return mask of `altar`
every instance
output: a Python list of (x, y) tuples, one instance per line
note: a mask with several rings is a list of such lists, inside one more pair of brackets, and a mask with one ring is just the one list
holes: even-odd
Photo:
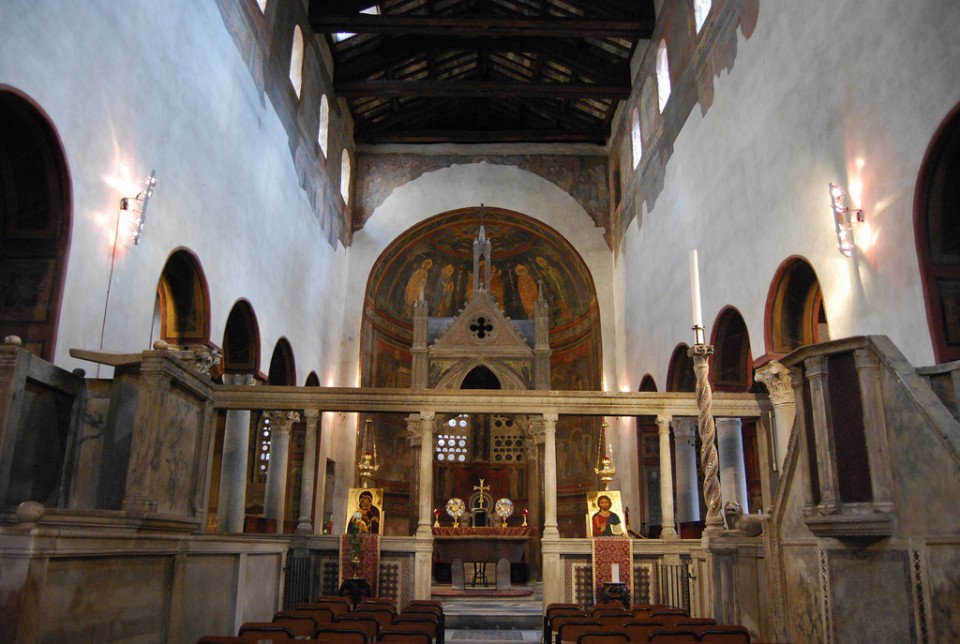
[(499, 591), (511, 588), (510, 565), (526, 561), (529, 541), (537, 536), (536, 528), (527, 526), (517, 527), (434, 527), (434, 559), (442, 563), (449, 563), (451, 567), (452, 583), (455, 588), (462, 590), (465, 585), (464, 562), (471, 562), (479, 564), (496, 563), (496, 586)]

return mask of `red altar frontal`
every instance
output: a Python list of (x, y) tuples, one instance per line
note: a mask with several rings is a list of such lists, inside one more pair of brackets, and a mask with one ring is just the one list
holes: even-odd
[(452, 583), (455, 588), (464, 588), (464, 579), (463, 564), (468, 561), (477, 564), (496, 563), (496, 585), (498, 590), (510, 588), (510, 564), (526, 561), (529, 541), (537, 536), (537, 528), (525, 526), (523, 527), (434, 527), (434, 560), (451, 564)]

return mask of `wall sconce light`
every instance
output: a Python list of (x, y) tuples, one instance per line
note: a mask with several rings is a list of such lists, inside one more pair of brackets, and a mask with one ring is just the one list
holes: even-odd
[(853, 225), (864, 222), (864, 213), (862, 209), (852, 209), (847, 206), (846, 201), (847, 193), (837, 185), (831, 182), (829, 186), (832, 206), (834, 214), (838, 241), (838, 248), (841, 253), (848, 257), (852, 255), (854, 246), (853, 231)]
[(138, 245), (141, 237), (143, 228), (146, 218), (146, 214), (149, 201), (154, 189), (158, 181), (154, 170), (144, 181), (144, 189), (134, 197), (125, 197), (120, 200), (120, 209), (121, 213), (130, 213), (135, 219), (135, 227), (133, 235), (134, 244)]

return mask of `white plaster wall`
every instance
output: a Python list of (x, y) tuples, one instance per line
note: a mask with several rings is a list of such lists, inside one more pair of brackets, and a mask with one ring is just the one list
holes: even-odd
[[(573, 245), (581, 255), (594, 280), (601, 316), (605, 384), (607, 388), (615, 386), (613, 366), (615, 353), (613, 269), (612, 256), (602, 236), (603, 230), (595, 226), (586, 212), (568, 193), (540, 176), (513, 166), (496, 165), (480, 162), (453, 166), (425, 174), (395, 190), (374, 212), (361, 231), (355, 233), (349, 259), (350, 263), (347, 292), (357, 295), (350, 299), (345, 315), (344, 375), (359, 382), (359, 334), (362, 310), (362, 295), (366, 290), (367, 280), (375, 262), (386, 247), (403, 232), (420, 221), (446, 211), (483, 204), (489, 207), (510, 209), (532, 217), (555, 229)], [(493, 257), (496, 262), (497, 250), (494, 246)]]
[(155, 169), (159, 178), (141, 245), (122, 248), (116, 263), (102, 348), (107, 351), (134, 352), (149, 348), (157, 282), (167, 258), (177, 248), (187, 248), (198, 256), (210, 288), (211, 339), (219, 345), (231, 307), (240, 297), (251, 301), (261, 332), (261, 369), (266, 372), (277, 339), (287, 337), (295, 353), (298, 385), (315, 369), (323, 384), (337, 384), (347, 251), (330, 247), (298, 181), (288, 148), (287, 136), (267, 99), (258, 91), (213, 2), (131, 1), (59, 2), (52, 0), (19, 0), (0, 3), (0, 83), (10, 85), (33, 99), (49, 116), (62, 141), (72, 183), (73, 222), (55, 363), (66, 368), (83, 367), (91, 374), (96, 366), (68, 357), (69, 348), (99, 349), (111, 260), (111, 241), (120, 197), (136, 195), (139, 180)]
[[(960, 99), (960, 4), (943, 0), (806, 3), (761, 0), (757, 27), (749, 41), (740, 37), (734, 69), (715, 79), (715, 100), (704, 118), (696, 107), (677, 140), (667, 166), (664, 190), (638, 230), (637, 219), (625, 235), (624, 258), (616, 268), (623, 274), (624, 377), (634, 391), (644, 373), (650, 372), (663, 391), (670, 354), (679, 342), (692, 343), (688, 251), (698, 248), (704, 319), (709, 339), (714, 319), (726, 304), (738, 308), (747, 323), (754, 358), (764, 354), (764, 306), (775, 271), (786, 258), (798, 254), (810, 261), (820, 281), (832, 337), (886, 333), (914, 365), (931, 364), (933, 357), (922, 296), (913, 230), (914, 190), (922, 159), (936, 128)], [(852, 188), (862, 181), (862, 204), (869, 227), (856, 230), (858, 250), (851, 259), (838, 253), (827, 186), (831, 180)]]

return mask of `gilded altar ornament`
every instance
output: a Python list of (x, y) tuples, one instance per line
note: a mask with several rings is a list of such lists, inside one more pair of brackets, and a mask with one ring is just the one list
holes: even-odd
[(375, 441), (375, 432), (372, 419), (368, 418), (365, 423), (363, 435), (361, 441), (361, 457), (357, 467), (360, 474), (361, 483), (361, 487), (365, 488), (369, 487), (369, 481), (374, 480), (374, 474), (379, 470), (379, 466)]
[(603, 445), (604, 447), (607, 424), (603, 423), (601, 426), (598, 444), (598, 451), (597, 464), (594, 469), (599, 478), (602, 490), (609, 490), (609, 485), (617, 471), (612, 459), (612, 444), (608, 444), (606, 452), (604, 452)]
[(440, 527), (439, 518), (440, 514), (440, 510), (439, 508), (435, 508), (433, 512), (435, 519), (433, 526), (434, 527)]
[(460, 527), (459, 519), (463, 514), (465, 510), (465, 505), (462, 499), (454, 497), (448, 500), (446, 504), (446, 511), (453, 519), (453, 527), (455, 528)]
[(527, 521), (527, 517), (529, 512), (527, 508), (524, 508), (521, 513), (523, 518), (522, 527), (526, 527), (528, 526)]
[(512, 501), (507, 498), (501, 498), (496, 501), (494, 508), (497, 515), (501, 520), (501, 527), (507, 527), (507, 518), (513, 514), (514, 506)]

